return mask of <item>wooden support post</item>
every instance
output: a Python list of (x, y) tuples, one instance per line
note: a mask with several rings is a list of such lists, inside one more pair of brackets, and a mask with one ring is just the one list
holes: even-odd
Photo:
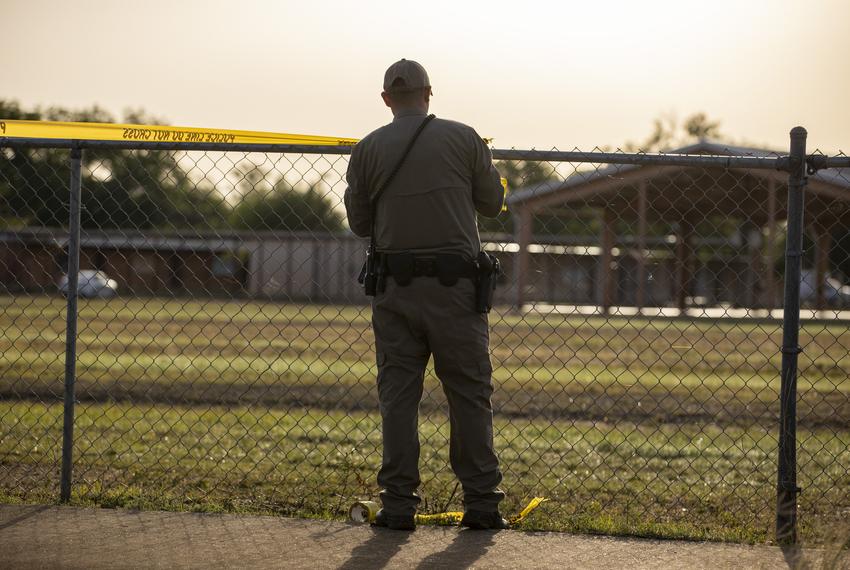
[(768, 223), (767, 244), (765, 250), (765, 281), (767, 289), (767, 293), (764, 300), (767, 309), (772, 310), (777, 307), (777, 297), (775, 267), (775, 258), (777, 231), (777, 193), (775, 180), (770, 179), (768, 183)]
[(310, 302), (319, 302), (319, 300), (321, 289), (320, 284), (321, 268), (325, 265), (320, 257), (323, 252), (323, 248), (321, 246), (321, 242), (313, 239), (311, 257), (312, 262), (311, 273), (311, 291), (309, 299)]
[(517, 310), (522, 310), (525, 300), (525, 293), (530, 265), (529, 253), (529, 249), (532, 233), (532, 212), (527, 206), (520, 206), (515, 215), (515, 235), (518, 245), (517, 259), (515, 265), (516, 306)]
[(637, 240), (638, 256), (637, 260), (638, 264), (637, 269), (637, 288), (636, 305), (640, 311), (644, 308), (646, 301), (646, 261), (647, 213), (647, 186), (645, 180), (641, 180), (638, 189), (638, 233)]
[(285, 262), (286, 280), (286, 288), (287, 300), (291, 302), (294, 289), (294, 261), (293, 259), (295, 251), (295, 239), (290, 236), (286, 238), (287, 248), (287, 257)]
[(600, 246), (601, 250), (599, 260), (597, 288), (597, 299), (603, 313), (607, 315), (613, 303), (613, 286), (612, 271), (614, 236), (614, 225), (613, 212), (610, 207), (606, 206), (602, 209), (600, 239)]
[(257, 272), (254, 276), (256, 283), (255, 295), (262, 296), (265, 292), (265, 267), (266, 263), (265, 254), (266, 252), (264, 240), (261, 239), (258, 243), (258, 247), (253, 250), (252, 256), (252, 260), (254, 260), (257, 268)]
[(816, 296), (816, 309), (822, 310), (827, 308), (825, 293), (826, 285), (826, 281), (829, 275), (829, 251), (831, 247), (831, 233), (828, 227), (821, 225), (815, 225), (816, 237)]
[(678, 225), (676, 244), (676, 296), (677, 306), (683, 313), (687, 307), (686, 302), (689, 291), (690, 273), (689, 269), (691, 254), (691, 238), (693, 231), (693, 225), (690, 219), (683, 217), (680, 221)]
[(759, 261), (761, 244), (760, 235), (752, 222), (748, 219), (744, 224), (743, 229), (744, 239), (746, 246), (746, 260), (747, 266), (744, 275), (745, 290), (744, 295), (744, 305), (748, 308), (755, 308), (758, 304), (758, 297), (756, 293), (759, 271), (758, 265)]

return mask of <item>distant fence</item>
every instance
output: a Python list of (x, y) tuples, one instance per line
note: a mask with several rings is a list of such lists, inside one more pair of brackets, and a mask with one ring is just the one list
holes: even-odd
[[(232, 509), (343, 515), (347, 501), (375, 491), (371, 472), (379, 455), (368, 310), (354, 279), (362, 261), (363, 242), (346, 233), (338, 209), (350, 147), (0, 139), (0, 283), (6, 292), (0, 315), (5, 356), (0, 367), (0, 492), (15, 500), (79, 499), (106, 505), (129, 493), (141, 504), (184, 505), (207, 497)], [(799, 485), (819, 491), (801, 499), (803, 516), (825, 524), (845, 517), (849, 504), (850, 333), (843, 321), (850, 297), (837, 276), (848, 266), (844, 237), (850, 230), (850, 157), (806, 154), (806, 131), (797, 128), (788, 155), (701, 142), (671, 154), (493, 150), (494, 157), (513, 178), (506, 216), (480, 224), (485, 247), (501, 257), (507, 270), (492, 317), (496, 430), (509, 495), (542, 494), (561, 504), (538, 522), (540, 528), (574, 528), (564, 521), (581, 520), (596, 530), (614, 519), (637, 533), (657, 524), (661, 534), (699, 537), (703, 526), (749, 528), (762, 537), (773, 515), (779, 540), (795, 540)], [(439, 454), (447, 427), (441, 396), (429, 374), (422, 452)], [(434, 509), (455, 501), (447, 466), (432, 461), (423, 470), (423, 494)], [(741, 324), (722, 317), (780, 316), (783, 324)], [(57, 279), (67, 274), (67, 302), (57, 299)], [(819, 320), (800, 325), (801, 300)], [(801, 296), (804, 263), (816, 286)], [(654, 318), (667, 315), (703, 318), (676, 323)], [(798, 403), (805, 434), (797, 440)]]

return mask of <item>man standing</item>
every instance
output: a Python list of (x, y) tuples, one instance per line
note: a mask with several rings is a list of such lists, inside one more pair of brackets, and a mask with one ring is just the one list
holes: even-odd
[(350, 227), (357, 236), (367, 237), (374, 231), (378, 285), (372, 304), (378, 374), (378, 391), (383, 430), (383, 462), (377, 478), (383, 505), (375, 524), (395, 529), (414, 530), (420, 480), (419, 469), (418, 408), (423, 391), (424, 372), (431, 354), (450, 407), (450, 462), (463, 487), (465, 512), (461, 525), (479, 529), (507, 528), (497, 508), (504, 495), (498, 488), (502, 477), (493, 447), (488, 315), (476, 310), (476, 276), (481, 266), (476, 263), (481, 247), (475, 212), (493, 218), (502, 210), (503, 190), (488, 147), (472, 128), (461, 123), (427, 117), (432, 90), (427, 73), (419, 63), (403, 59), (390, 66), (385, 75), (382, 98), (395, 117), (391, 123), (372, 132), (354, 147), (348, 168), (345, 204)]

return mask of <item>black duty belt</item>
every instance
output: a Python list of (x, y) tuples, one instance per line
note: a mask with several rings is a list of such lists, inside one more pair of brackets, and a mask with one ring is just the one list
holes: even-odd
[(454, 286), (460, 278), (475, 279), (478, 271), (476, 263), (459, 254), (447, 253), (423, 254), (415, 254), (411, 252), (391, 253), (384, 253), (378, 252), (378, 260), (379, 272), (386, 276), (392, 276), (398, 285), (406, 286), (416, 277), (436, 277), (440, 283), (446, 286)]

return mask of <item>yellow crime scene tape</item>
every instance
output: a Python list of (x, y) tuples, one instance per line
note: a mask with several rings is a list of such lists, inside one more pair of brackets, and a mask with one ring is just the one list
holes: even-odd
[[(353, 504), (349, 511), (349, 517), (351, 521), (361, 523), (373, 522), (377, 514), (379, 507), (377, 503), (373, 501), (361, 501)], [(459, 524), (463, 516), (463, 512), (455, 511), (433, 514), (417, 514), (415, 518), (417, 524), (447, 525)], [(521, 522), (542, 503), (549, 500), (542, 497), (534, 497), (521, 512), (508, 519), (509, 525), (514, 526)]]
[(346, 146), (355, 145), (359, 139), (310, 135), (277, 133), (257, 131), (209, 129), (204, 128), (148, 125), (42, 121), (10, 120), (0, 119), (0, 137), (75, 140), (152, 142), (165, 143), (225, 143), (258, 144), (292, 144)]
[[(238, 130), (220, 130), (191, 127), (104, 123), (12, 120), (0, 119), (0, 138), (19, 138), (67, 140), (118, 141), (134, 141), (164, 143), (226, 143), (249, 144), (285, 144), (339, 146), (352, 146), (358, 143), (358, 139), (310, 135)], [(507, 179), (501, 178), (505, 199), (508, 191)], [(502, 213), (507, 211), (506, 199), (503, 203)], [(489, 144), (493, 139), (483, 139)]]

